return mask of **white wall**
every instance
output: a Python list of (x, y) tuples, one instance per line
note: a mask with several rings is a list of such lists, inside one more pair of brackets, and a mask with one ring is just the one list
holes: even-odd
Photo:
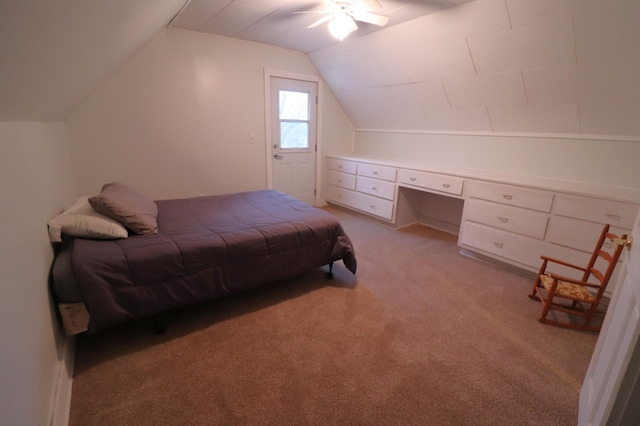
[(13, 123), (0, 123), (0, 218), (0, 233), (3, 247), (0, 262), (2, 277), (0, 285), (0, 340), (2, 344), (0, 355), (0, 422), (4, 425), (49, 425), (57, 378), (64, 365), (66, 339), (62, 337), (51, 303), (48, 290), (48, 276), (53, 254), (48, 238), (46, 222), (72, 201), (75, 193), (69, 160), (65, 124)]
[[(173, 30), (164, 30), (97, 90), (67, 121), (80, 192), (89, 194), (98, 192), (103, 184), (110, 181), (119, 181), (131, 184), (154, 199), (195, 196), (199, 194), (215, 194), (267, 188), (266, 164), (264, 90), (264, 69), (268, 68), (297, 73), (317, 75), (314, 67), (305, 55), (295, 51), (217, 36)], [(351, 143), (352, 129), (348, 121), (326, 89), (321, 85), (322, 108), (320, 130), (324, 152), (344, 151)], [(255, 133), (256, 143), (250, 143), (250, 133)]]
[(526, 182), (548, 181), (553, 179), (627, 188), (640, 189), (640, 140), (607, 138), (574, 138), (537, 135), (483, 135), (444, 133), (374, 132), (356, 132), (354, 152), (358, 155), (380, 157), (411, 161), (446, 169), (468, 169), (482, 174), (503, 175), (517, 180), (521, 178)]

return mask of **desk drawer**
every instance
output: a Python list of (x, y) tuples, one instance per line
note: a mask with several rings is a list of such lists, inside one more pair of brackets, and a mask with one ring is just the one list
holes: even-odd
[(358, 175), (378, 179), (395, 182), (396, 178), (396, 168), (385, 166), (363, 163), (358, 164)]
[(464, 179), (456, 177), (425, 172), (404, 169), (400, 169), (398, 173), (399, 175), (399, 182), (413, 186), (456, 195), (461, 195), (464, 181)]
[(508, 185), (504, 185), (485, 182), (471, 181), (468, 187), (468, 193), (469, 197), (477, 198), (509, 205), (536, 210), (543, 212), (550, 212), (553, 199), (553, 194), (548, 192)]
[(480, 200), (471, 198), (465, 204), (465, 214), (467, 220), (484, 224), (497, 228), (517, 233), (536, 238), (540, 240), (544, 239), (547, 226), (548, 218), (546, 214), (528, 210)]
[(356, 174), (357, 170), (358, 163), (351, 161), (341, 159), (331, 158), (327, 158), (327, 165), (328, 169), (333, 170), (351, 174)]
[(358, 176), (357, 181), (357, 191), (360, 192), (380, 197), (390, 200), (394, 200), (395, 190), (395, 185), (393, 182), (385, 181)]
[(344, 173), (332, 170), (327, 171), (327, 183), (345, 188), (351, 190), (355, 190), (356, 186), (356, 176), (351, 174)]

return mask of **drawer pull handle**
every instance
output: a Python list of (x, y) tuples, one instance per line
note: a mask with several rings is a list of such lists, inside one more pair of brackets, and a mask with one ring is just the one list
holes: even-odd
[(450, 184), (443, 184), (441, 185), (445, 188), (449, 188), (450, 186)]
[(508, 200), (512, 200), (513, 198), (513, 196), (508, 194), (503, 194), (503, 197)]
[(506, 217), (498, 217), (499, 221), (503, 223), (506, 223), (510, 220)]
[(416, 179), (417, 178), (413, 177), (408, 178), (411, 180), (409, 181), (413, 181), (412, 182), (416, 180)]
[(338, 165), (338, 168), (341, 169), (343, 168), (343, 165)]
[(342, 183), (342, 179), (338, 179), (338, 182), (341, 183)]
[(371, 210), (372, 209), (375, 209), (377, 207), (374, 205), (370, 205)]
[(606, 214), (606, 216), (614, 220), (618, 221), (622, 218), (618, 215), (614, 214)]
[(494, 244), (497, 248), (501, 248), (503, 247), (503, 243), (498, 242), (494, 242)]
[(378, 175), (378, 171), (373, 171), (374, 176), (375, 175)]
[(377, 191), (377, 187), (372, 187), (370, 188), (374, 191)]

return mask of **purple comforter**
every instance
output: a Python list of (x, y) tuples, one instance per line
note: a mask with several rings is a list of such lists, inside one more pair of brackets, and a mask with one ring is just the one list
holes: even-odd
[(126, 239), (102, 241), (75, 238), (63, 249), (68, 260), (65, 265), (54, 265), (54, 284), (67, 285), (71, 282), (77, 283), (90, 316), (89, 331), (93, 332), (121, 322), (162, 312), (170, 309), (211, 299), (296, 275), (340, 259), (351, 272), (356, 273), (356, 260), (351, 243), (338, 221), (330, 214), (277, 191), (256, 191), (236, 194), (158, 201), (158, 234), (130, 236)]

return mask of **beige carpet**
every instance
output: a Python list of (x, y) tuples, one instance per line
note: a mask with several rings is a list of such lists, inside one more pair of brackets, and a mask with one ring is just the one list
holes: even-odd
[(326, 281), (323, 270), (241, 294), (172, 312), (167, 316), (168, 330), (160, 336), (152, 333), (150, 320), (138, 321), (78, 339), (70, 425), (287, 425), (576, 425), (579, 390), (597, 337), (595, 333), (580, 332), (537, 323), (540, 304), (528, 298), (532, 283), (531, 278), (459, 254), (455, 236), (417, 225), (398, 231), (339, 209), (327, 208), (341, 220), (354, 245), (359, 264), (357, 279), (340, 264), (334, 265), (335, 279)]

